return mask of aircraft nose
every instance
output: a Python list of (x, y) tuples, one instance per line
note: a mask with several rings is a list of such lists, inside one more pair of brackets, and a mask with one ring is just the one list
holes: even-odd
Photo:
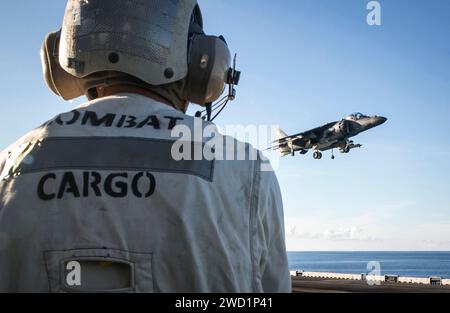
[(374, 117), (375, 123), (377, 126), (383, 124), (387, 121), (387, 118), (385, 117), (380, 116), (376, 116)]
[(379, 117), (379, 121), (380, 125), (385, 123), (388, 119), (385, 117), (381, 117), (383, 116)]

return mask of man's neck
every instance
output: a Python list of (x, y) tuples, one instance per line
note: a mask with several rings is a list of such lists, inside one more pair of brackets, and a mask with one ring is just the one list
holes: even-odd
[(116, 85), (118, 86), (101, 87), (97, 87), (97, 98), (101, 98), (119, 94), (122, 93), (131, 93), (141, 95), (154, 100), (165, 104), (174, 108), (178, 110), (175, 106), (166, 99), (163, 98), (151, 91), (146, 89), (134, 86), (124, 85)]

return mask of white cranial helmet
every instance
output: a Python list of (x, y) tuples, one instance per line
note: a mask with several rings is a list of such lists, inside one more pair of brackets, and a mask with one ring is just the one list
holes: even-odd
[(164, 86), (185, 79), (184, 100), (202, 105), (206, 105), (218, 99), (227, 83), (231, 87), (238, 84), (240, 73), (231, 67), (231, 55), (224, 37), (208, 36), (203, 31), (203, 22), (201, 12), (196, 0), (68, 0), (62, 30), (48, 34), (42, 46), (41, 55), (45, 81), (50, 89), (58, 95), (67, 100), (81, 96), (94, 87), (120, 81), (123, 73), (143, 83), (152, 86)]
[(184, 78), (188, 71), (188, 48), (187, 39), (192, 14), (197, 4), (197, 0), (122, 0), (118, 1), (104, 0), (68, 0), (61, 35), (59, 62), (64, 70), (75, 77), (82, 78), (94, 73), (102, 71), (114, 71), (127, 73), (151, 85), (160, 85), (170, 83)]

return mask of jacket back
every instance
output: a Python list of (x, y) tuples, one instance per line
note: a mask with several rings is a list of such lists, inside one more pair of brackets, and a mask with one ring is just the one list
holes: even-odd
[[(207, 124), (148, 98), (132, 94), (122, 94), (90, 102), (70, 112), (61, 114), (28, 134), (0, 154), (0, 292), (76, 292), (80, 291), (161, 292), (290, 292), (290, 283), (284, 239), (283, 210), (279, 187), (274, 172), (260, 170), (264, 161), (259, 158), (228, 161), (216, 156), (219, 147), (229, 154), (230, 141), (234, 147), (244, 144), (218, 134), (214, 146), (205, 137), (195, 135), (195, 128), (205, 129)], [(251, 154), (257, 151), (245, 144), (245, 152)], [(193, 136), (180, 132), (174, 137), (177, 129), (184, 129)]]

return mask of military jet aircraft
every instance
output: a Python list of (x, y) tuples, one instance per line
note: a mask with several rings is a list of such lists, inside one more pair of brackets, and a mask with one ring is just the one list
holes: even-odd
[[(305, 132), (290, 136), (278, 128), (277, 139), (274, 146), (270, 149), (279, 150), (282, 157), (290, 154), (294, 157), (296, 152), (305, 155), (309, 150), (313, 150), (313, 159), (321, 159), (323, 151), (338, 149), (342, 153), (349, 153), (352, 149), (362, 147), (362, 144), (355, 144), (350, 138), (370, 129), (378, 126), (386, 122), (387, 118), (379, 116), (367, 116), (361, 113), (356, 113), (350, 115), (339, 121), (329, 123), (325, 125)], [(335, 158), (333, 151), (332, 153), (332, 159)]]

